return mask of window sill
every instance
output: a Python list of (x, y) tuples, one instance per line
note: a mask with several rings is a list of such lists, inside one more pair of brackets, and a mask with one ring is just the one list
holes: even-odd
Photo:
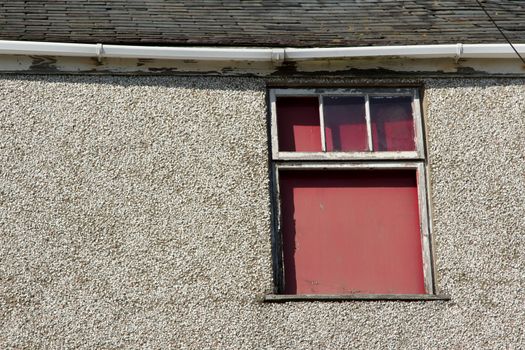
[(419, 294), (361, 294), (339, 295), (315, 295), (305, 294), (301, 295), (283, 294), (267, 294), (261, 297), (261, 301), (267, 303), (295, 302), (316, 301), (336, 302), (337, 301), (450, 301), (451, 297), (447, 295)]

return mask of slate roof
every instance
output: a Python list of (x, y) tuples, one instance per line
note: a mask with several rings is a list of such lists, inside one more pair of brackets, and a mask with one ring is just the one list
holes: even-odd
[[(486, 43), (505, 42), (501, 35), (478, 6), (475, 0), (442, 1), (438, 0), (296, 0), (215, 0), (211, 1), (195, 0), (68, 0), (26, 1), (8, 0), (0, 2), (0, 39), (69, 42), (168, 45), (285, 46), (306, 47), (431, 44), (452, 43)], [(516, 43), (525, 43), (525, 0), (483, 0), (484, 5), (512, 41)]]

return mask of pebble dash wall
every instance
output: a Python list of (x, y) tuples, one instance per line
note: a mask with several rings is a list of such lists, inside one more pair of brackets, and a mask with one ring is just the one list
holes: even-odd
[(517, 79), (424, 79), (426, 128), (432, 197), (434, 246), (438, 290), (453, 297), (451, 301), (413, 302), (309, 302), (266, 304), (258, 302), (256, 296), (272, 290), (266, 84), (264, 78), (202, 77), (26, 76), (0, 75), (0, 348), (5, 349), (514, 349), (525, 348), (525, 81)]

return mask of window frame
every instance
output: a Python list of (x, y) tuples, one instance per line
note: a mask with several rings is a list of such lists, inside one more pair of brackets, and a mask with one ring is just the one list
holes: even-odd
[(361, 162), (345, 162), (331, 163), (311, 162), (305, 163), (292, 161), (294, 162), (276, 163), (273, 166), (274, 183), (273, 190), (273, 196), (278, 201), (274, 207), (275, 213), (275, 232), (279, 233), (275, 242), (278, 242), (277, 252), (279, 263), (274, 265), (280, 266), (280, 271), (278, 271), (278, 288), (275, 292), (279, 294), (284, 291), (284, 263), (282, 237), (282, 217), (280, 201), (280, 193), (279, 174), (281, 170), (291, 170), (295, 171), (308, 170), (382, 170), (415, 170), (417, 175), (417, 185), (419, 217), (420, 217), (420, 235), (422, 251), (422, 266), (424, 278), (425, 292), (430, 295), (435, 294), (432, 260), (429, 220), (427, 201), (426, 170), (424, 164), (419, 162), (377, 162), (373, 163)]
[[(434, 263), (432, 248), (430, 201), (428, 188), (427, 165), (420, 97), (418, 88), (315, 88), (309, 89), (299, 88), (269, 88), (270, 114), (271, 162), (272, 229), (272, 252), (274, 283), (274, 294), (268, 295), (263, 299), (270, 302), (316, 300), (447, 300), (451, 297), (436, 294)], [(399, 170), (410, 169), (416, 171), (419, 216), (420, 220), (420, 233), (425, 294), (403, 295), (390, 294), (386, 295), (373, 294), (369, 295), (284, 295), (284, 263), (281, 206), (279, 175), (281, 170), (293, 171), (312, 170)], [(321, 134), (324, 134), (322, 96), (363, 96), (365, 93), (368, 144), (371, 144), (369, 102), (369, 96), (393, 96), (397, 97), (408, 96), (412, 97), (412, 106), (414, 123), (415, 151), (406, 151), (326, 152), (325, 138), (321, 137), (323, 152), (280, 152), (277, 128), (277, 116), (276, 99), (281, 96), (304, 97), (319, 96)]]
[[(272, 160), (371, 160), (375, 159), (380, 160), (399, 160), (403, 159), (410, 160), (425, 160), (423, 136), (423, 127), (421, 118), (419, 93), (417, 89), (401, 88), (389, 88), (381, 89), (381, 92), (373, 88), (357, 89), (329, 89), (325, 88), (307, 89), (289, 89), (279, 88), (270, 90), (271, 128), (271, 138)], [(369, 97), (412, 97), (413, 115), (414, 121), (415, 151), (383, 151), (379, 152), (371, 151), (358, 152), (338, 151), (326, 152), (323, 103), (323, 96), (362, 96), (365, 95), (365, 108), (366, 114), (368, 147), (372, 150), (371, 139), (371, 126), (369, 102)], [(277, 97), (315, 97), (316, 95), (319, 100), (319, 112), (322, 148), (323, 152), (283, 152), (279, 150), (277, 123), (277, 112), (276, 103)]]

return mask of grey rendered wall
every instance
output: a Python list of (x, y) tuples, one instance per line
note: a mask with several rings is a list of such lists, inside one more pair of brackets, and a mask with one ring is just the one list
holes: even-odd
[(21, 76), (5, 75), (0, 81), (0, 348), (38, 348), (311, 349), (363, 349), (524, 348), (525, 293), (525, 88), (523, 80), (424, 80), (430, 166), (438, 290), (453, 296), (451, 302), (361, 302), (260, 304), (255, 296), (272, 289), (265, 80), (248, 78)]

